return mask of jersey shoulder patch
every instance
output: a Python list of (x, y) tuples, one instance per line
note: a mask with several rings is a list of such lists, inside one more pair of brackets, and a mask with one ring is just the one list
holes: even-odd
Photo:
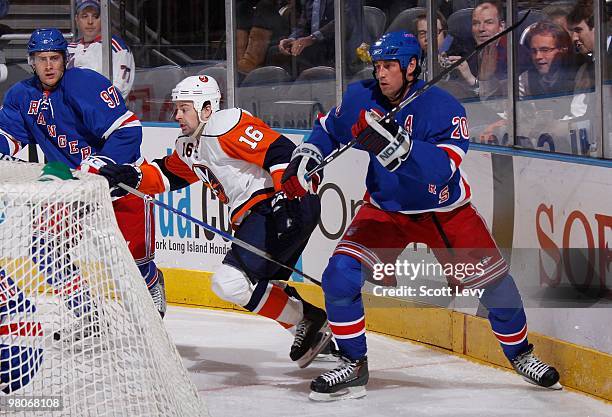
[(229, 132), (238, 125), (242, 116), (242, 110), (238, 108), (234, 108), (230, 109), (220, 110), (212, 114), (205, 127), (203, 134), (210, 136), (221, 136)]

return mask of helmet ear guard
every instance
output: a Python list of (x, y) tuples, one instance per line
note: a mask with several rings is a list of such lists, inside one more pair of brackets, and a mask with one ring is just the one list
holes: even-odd
[(220, 110), (221, 93), (217, 81), (212, 77), (205, 75), (197, 75), (188, 77), (183, 80), (176, 85), (171, 94), (173, 102), (182, 101), (192, 101), (196, 110), (198, 112), (198, 116), (208, 101), (213, 112)]

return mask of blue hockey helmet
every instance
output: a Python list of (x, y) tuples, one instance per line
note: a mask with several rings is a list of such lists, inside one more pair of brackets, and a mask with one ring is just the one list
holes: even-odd
[(422, 51), (417, 39), (413, 34), (405, 31), (398, 31), (396, 32), (390, 32), (385, 34), (370, 47), (369, 53), (373, 62), (384, 60), (398, 60), (401, 68), (405, 70), (408, 66), (412, 57), (416, 57), (418, 63), (420, 60)]
[(57, 28), (44, 28), (42, 29), (36, 29), (31, 36), (27, 46), (28, 56), (36, 52), (49, 52), (54, 51), (61, 52), (66, 56), (68, 44), (63, 35)]

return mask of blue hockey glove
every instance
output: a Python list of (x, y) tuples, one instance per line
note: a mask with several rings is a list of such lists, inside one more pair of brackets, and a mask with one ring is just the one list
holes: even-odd
[(357, 142), (366, 150), (375, 154), (379, 162), (390, 171), (397, 169), (403, 161), (407, 159), (410, 153), (412, 145), (412, 141), (407, 131), (392, 120), (384, 123), (380, 122), (382, 118), (379, 114), (372, 110), (368, 111), (362, 110), (360, 114), (359, 119), (352, 127), (351, 131)]
[(301, 226), (299, 214), (299, 205), (300, 203), (298, 199), (289, 200), (284, 192), (278, 192), (273, 198), (271, 202), (274, 221), (278, 238), (282, 240), (287, 240), (293, 238), (300, 232)]
[(141, 182), (142, 178), (142, 172), (138, 167), (127, 164), (112, 164), (110, 163), (103, 166), (99, 170), (99, 174), (105, 177), (108, 181), (111, 192), (111, 197), (122, 197), (129, 193), (117, 185), (122, 183), (133, 188), (137, 189)]

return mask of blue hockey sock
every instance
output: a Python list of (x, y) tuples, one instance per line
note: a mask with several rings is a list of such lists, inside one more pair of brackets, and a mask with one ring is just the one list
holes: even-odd
[(154, 261), (150, 261), (146, 263), (138, 266), (140, 273), (143, 278), (148, 289), (150, 289), (157, 284), (159, 277), (158, 271), (156, 265)]
[(505, 355), (510, 361), (525, 351), (528, 347), (526, 316), (520, 295), (512, 276), (508, 274), (505, 278), (490, 287), (485, 288), (481, 301), (489, 312), (488, 317), (493, 331), (500, 344)]
[(322, 285), (325, 296), (326, 308), (331, 329), (341, 353), (352, 360), (361, 359), (367, 352), (364, 309), (361, 294), (361, 288), (363, 284), (361, 272), (361, 265), (357, 260), (345, 255), (333, 255), (323, 275)]

